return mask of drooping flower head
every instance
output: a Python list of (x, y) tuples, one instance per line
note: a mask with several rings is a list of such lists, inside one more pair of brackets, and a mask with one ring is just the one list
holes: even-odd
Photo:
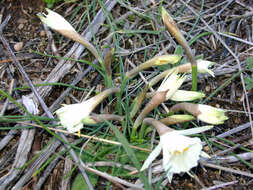
[(211, 106), (200, 104), (185, 103), (181, 103), (173, 105), (170, 110), (174, 112), (181, 111), (179, 110), (184, 110), (190, 113), (196, 117), (200, 120), (207, 123), (216, 125), (219, 124), (223, 124), (225, 120), (229, 119), (228, 118), (225, 114), (226, 111), (222, 109), (216, 108)]
[(185, 135), (196, 134), (210, 129), (214, 126), (206, 126), (192, 129), (176, 131), (166, 130), (166, 128), (160, 129), (158, 130), (160, 137), (160, 142), (157, 147), (153, 150), (142, 166), (141, 171), (145, 170), (160, 153), (162, 150), (163, 154), (163, 167), (165, 171), (169, 181), (170, 183), (174, 174), (178, 174), (182, 172), (189, 172), (191, 168), (196, 167), (198, 163), (200, 156), (206, 156), (206, 153), (202, 153), (202, 145), (200, 139), (196, 137), (192, 138), (184, 136)]
[(47, 15), (43, 13), (44, 14), (40, 14), (36, 15), (41, 19), (41, 21), (51, 28), (57, 31), (66, 30), (70, 31), (74, 31), (75, 33), (75, 30), (70, 23), (66, 20), (59, 14), (47, 8), (46, 7), (46, 11), (49, 13)]
[(81, 103), (76, 104), (64, 105), (63, 106), (63, 107), (59, 109), (55, 112), (58, 117), (60, 120), (61, 125), (66, 128), (69, 132), (76, 132), (80, 131), (83, 126), (83, 124), (93, 124), (94, 122), (94, 118), (93, 120), (91, 116), (90, 118), (90, 114), (98, 104), (111, 94), (117, 92), (119, 92), (120, 88), (110, 88), (91, 98)]
[(169, 133), (166, 133), (160, 137), (160, 141), (162, 146), (163, 154), (163, 167), (170, 182), (171, 182), (173, 175), (174, 174), (178, 174), (182, 172), (186, 172), (190, 171), (190, 169), (197, 166), (198, 165), (198, 161), (201, 153), (202, 147), (201, 142), (199, 138), (192, 138), (188, 137), (175, 133), (171, 132), (167, 132)]
[(63, 19), (65, 18), (63, 17), (57, 13), (47, 8), (46, 7), (46, 11), (49, 13), (47, 15), (43, 13), (38, 13), (37, 15), (41, 20), (41, 21), (54, 30), (58, 32), (64, 36), (78, 42), (87, 48), (97, 59), (100, 63), (102, 63), (102, 59), (95, 47), (87, 40), (79, 34), (78, 33), (67, 20)]
[(214, 124), (223, 124), (225, 120), (229, 119), (228, 118), (225, 114), (226, 111), (222, 109), (221, 109), (206, 105), (203, 105), (199, 104), (198, 106), (200, 113), (197, 117), (198, 119), (207, 123)]
[(213, 77), (215, 77), (214, 72), (210, 69), (208, 68), (210, 67), (215, 64), (214, 63), (214, 62), (209, 61), (205, 60), (197, 60), (197, 68), (199, 73), (208, 73)]
[(82, 129), (84, 121), (88, 119), (90, 114), (94, 108), (95, 104), (94, 99), (94, 97), (84, 102), (76, 104), (64, 105), (63, 106), (63, 107), (59, 109), (55, 112), (60, 120), (61, 125), (63, 125), (69, 132), (74, 133), (72, 132), (77, 132)]
[[(214, 62), (209, 61), (200, 59), (196, 61), (197, 63), (197, 72), (200, 73), (208, 73), (213, 77), (215, 77), (214, 72), (210, 69), (208, 68), (210, 67), (215, 64), (214, 63)], [(179, 71), (179, 73), (191, 73), (192, 71), (191, 63), (187, 63), (177, 66), (177, 68)]]

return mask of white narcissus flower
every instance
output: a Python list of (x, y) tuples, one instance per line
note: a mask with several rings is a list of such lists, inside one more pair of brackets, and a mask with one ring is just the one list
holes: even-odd
[(170, 99), (173, 95), (178, 89), (182, 84), (186, 78), (186, 76), (184, 76), (178, 75), (178, 71), (176, 70), (173, 72), (168, 74), (164, 79), (161, 85), (160, 86), (157, 91), (159, 92), (168, 91), (166, 94), (166, 100)]
[[(215, 64), (214, 63), (214, 62), (209, 61), (200, 59), (198, 60), (197, 61), (197, 69), (198, 73), (208, 73), (212, 76), (215, 77), (214, 72), (210, 69), (208, 68), (210, 67)], [(192, 70), (191, 63), (187, 63), (177, 66), (177, 68), (179, 71), (179, 73), (191, 73)]]
[(181, 90), (177, 90), (172, 96), (170, 99), (170, 100), (177, 101), (193, 101), (197, 99), (201, 99), (201, 98), (205, 97), (205, 94), (200, 92), (192, 91)]
[(222, 109), (221, 109), (206, 105), (198, 104), (198, 111), (200, 112), (197, 116), (198, 119), (207, 123), (212, 124), (223, 124), (225, 120), (229, 119), (228, 118), (225, 114), (226, 111)]
[(63, 106), (63, 107), (59, 109), (55, 112), (60, 120), (61, 125), (66, 128), (69, 132), (74, 133), (72, 132), (77, 132), (81, 130), (85, 121), (85, 119), (89, 119), (89, 116), (92, 111), (97, 104), (94, 100), (95, 97), (81, 103), (76, 104), (64, 105)]
[(92, 44), (79, 34), (78, 33), (67, 20), (65, 20), (62, 16), (55, 12), (47, 8), (46, 7), (46, 11), (49, 13), (47, 15), (43, 13), (44, 14), (38, 13), (37, 15), (41, 20), (41, 21), (54, 30), (58, 32), (64, 36), (69, 38), (83, 45), (97, 58), (100, 63), (102, 62), (102, 59), (98, 53), (96, 49)]
[(160, 136), (160, 142), (157, 147), (153, 150), (142, 166), (141, 171), (145, 170), (160, 153), (163, 150), (163, 167), (165, 171), (170, 183), (174, 174), (177, 174), (183, 172), (189, 172), (191, 168), (196, 167), (198, 163), (199, 157), (206, 154), (201, 151), (203, 147), (199, 138), (192, 138), (184, 136), (185, 135), (196, 134), (210, 129), (214, 126), (207, 126), (185, 130), (177, 131), (167, 132)]
[(83, 126), (83, 124), (93, 124), (94, 120), (90, 117), (90, 114), (97, 105), (112, 93), (118, 92), (121, 90), (118, 88), (110, 88), (106, 90), (105, 90), (97, 95), (81, 103), (76, 104), (64, 105), (63, 106), (63, 107), (59, 109), (55, 112), (59, 119), (62, 126), (66, 128), (69, 132), (76, 132), (80, 131)]
[(212, 76), (215, 77), (214, 72), (208, 68), (213, 65), (214, 65), (214, 62), (212, 62), (204, 60), (197, 60), (197, 69), (199, 73), (208, 73)]
[(69, 22), (62, 17), (62, 16), (55, 12), (47, 8), (46, 7), (46, 11), (49, 13), (47, 15), (43, 13), (44, 14), (40, 14), (36, 15), (41, 19), (41, 21), (51, 28), (57, 31), (62, 30), (64, 30), (76, 32), (76, 31)]

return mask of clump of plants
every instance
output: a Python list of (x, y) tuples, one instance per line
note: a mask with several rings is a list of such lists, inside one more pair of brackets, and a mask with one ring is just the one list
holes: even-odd
[[(132, 105), (127, 109), (130, 109), (130, 114), (126, 114), (121, 106), (122, 95), (127, 87), (127, 82), (134, 77), (140, 72), (149, 68), (169, 64), (173, 65), (179, 63), (182, 57), (181, 55), (168, 55), (156, 56), (127, 72), (121, 77), (113, 79), (112, 74), (111, 65), (106, 61), (92, 44), (86, 40), (60, 15), (46, 8), (48, 14), (38, 14), (39, 18), (52, 29), (69, 38), (84, 45), (94, 56), (100, 64), (100, 72), (103, 76), (106, 84), (107, 89), (93, 97), (81, 103), (65, 105), (55, 112), (59, 119), (62, 126), (72, 133), (78, 132), (80, 134), (82, 129), (87, 125), (106, 122), (111, 127), (111, 121), (117, 121), (123, 123), (130, 119), (133, 123), (130, 131), (124, 133), (123, 138), (127, 139), (132, 143), (142, 143), (152, 127), (156, 129), (160, 137), (160, 142), (150, 154), (139, 171), (145, 171), (161, 152), (163, 153), (163, 168), (170, 183), (174, 175), (183, 172), (189, 173), (192, 168), (198, 165), (200, 157), (209, 157), (206, 153), (202, 151), (202, 146), (200, 138), (188, 136), (212, 129), (213, 125), (221, 124), (228, 119), (223, 109), (219, 109), (208, 105), (193, 103), (205, 96), (205, 94), (197, 91), (197, 73), (208, 73), (214, 77), (214, 73), (209, 67), (213, 65), (213, 62), (205, 60), (196, 60), (192, 53), (191, 49), (177, 27), (171, 16), (170, 16), (163, 7), (161, 11), (163, 21), (166, 27), (171, 34), (183, 48), (190, 62), (173, 67), (162, 72), (148, 81), (148, 83), (132, 101)], [(92, 113), (98, 104), (102, 102), (108, 97), (112, 97), (112, 94), (116, 94), (117, 103), (114, 114), (96, 114)], [(197, 119), (211, 125), (204, 126), (181, 130), (177, 130), (170, 126), (195, 120)], [(150, 113), (164, 102), (169, 102), (173, 104), (165, 117), (159, 114), (155, 117), (150, 117)], [(181, 89), (182, 85), (186, 79), (188, 73), (192, 73), (192, 90), (189, 91)], [(155, 87), (155, 91), (148, 93), (151, 87)], [(159, 88), (155, 86), (160, 82)]]

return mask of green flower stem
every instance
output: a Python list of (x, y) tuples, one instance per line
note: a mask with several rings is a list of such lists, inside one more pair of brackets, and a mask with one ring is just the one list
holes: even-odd
[(147, 89), (148, 91), (148, 86), (146, 86), (136, 98), (133, 103), (133, 107), (130, 113), (130, 118), (133, 118), (135, 116), (142, 104), (142, 103), (146, 97)]
[(123, 93), (128, 80), (127, 76), (126, 78), (125, 76), (124, 78), (121, 85), (120, 90), (117, 94), (117, 107), (116, 105), (118, 113), (120, 115), (124, 114), (122, 113), (121, 98)]
[(105, 80), (106, 84), (105, 84), (107, 88), (109, 88), (113, 87), (112, 74), (111, 66), (113, 53), (114, 50), (112, 50), (114, 49), (110, 50), (105, 54), (104, 59), (104, 69), (106, 73), (105, 76)]
[[(146, 128), (147, 130), (147, 125), (144, 123), (142, 123), (141, 128), (139, 134), (139, 139), (143, 139), (145, 134)], [(145, 120), (145, 119), (144, 118), (144, 120)]]
[(196, 64), (192, 64), (192, 91), (197, 91), (197, 65)]
[(112, 78), (112, 72), (111, 68), (112, 58), (113, 54), (112, 56), (113, 50), (110, 50), (105, 54), (104, 59), (104, 64), (106, 73), (108, 77), (108, 78)]

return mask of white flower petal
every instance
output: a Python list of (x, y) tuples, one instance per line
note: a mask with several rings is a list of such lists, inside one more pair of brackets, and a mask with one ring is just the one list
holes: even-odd
[(209, 126), (206, 126), (194, 128), (184, 130), (180, 130), (174, 131), (172, 132), (182, 135), (189, 135), (201, 133), (208, 130), (212, 129), (214, 127), (211, 125), (207, 125)]
[(88, 117), (92, 110), (94, 106), (95, 100), (94, 102), (94, 98), (92, 98), (84, 102), (77, 104), (64, 105), (63, 107), (59, 109), (55, 112), (60, 120), (60, 123), (70, 132), (75, 132), (79, 131), (82, 127), (82, 120), (87, 117)]
[(75, 30), (69, 22), (62, 17), (62, 16), (55, 12), (47, 8), (46, 7), (46, 12), (47, 10), (48, 14), (38, 15), (42, 22), (49, 26), (51, 28), (55, 30), (68, 30), (76, 32), (75, 31)]
[(141, 171), (142, 171), (148, 168), (149, 166), (155, 159), (160, 153), (162, 149), (162, 146), (160, 142), (157, 147), (153, 150), (145, 161), (141, 169)]
[[(196, 166), (197, 166), (199, 158), (201, 153), (202, 146), (201, 142), (199, 138), (192, 138), (181, 135), (176, 131), (171, 131), (173, 132), (168, 132), (160, 136), (160, 141), (159, 146), (162, 146), (163, 154), (163, 167), (166, 173), (169, 182), (171, 182), (173, 175), (173, 174), (183, 172), (189, 172), (190, 169)], [(158, 153), (157, 154), (157, 150), (156, 153), (152, 152), (152, 156), (149, 156), (147, 160), (145, 162), (142, 168), (142, 170), (147, 168), (152, 161), (157, 157)], [(162, 148), (159, 148), (159, 153), (161, 149)]]
[(171, 100), (176, 101), (192, 101), (194, 100), (203, 98), (206, 95), (203, 93), (194, 91), (178, 90), (170, 97)]
[(200, 156), (204, 157), (202, 158), (210, 159), (211, 157), (206, 153), (202, 151), (201, 152)]
[(213, 106), (204, 105), (200, 104), (199, 103), (198, 108), (201, 113), (197, 116), (200, 120), (210, 124), (223, 124), (225, 120), (229, 119), (228, 118), (225, 114), (226, 111), (222, 109), (211, 107)]
[(176, 70), (174, 71), (169, 73), (164, 79), (162, 83), (158, 89), (157, 91), (160, 92), (165, 91), (169, 91), (166, 94), (166, 100), (168, 100), (178, 89), (182, 84), (186, 78), (186, 76), (182, 76), (177, 74), (179, 72)]

